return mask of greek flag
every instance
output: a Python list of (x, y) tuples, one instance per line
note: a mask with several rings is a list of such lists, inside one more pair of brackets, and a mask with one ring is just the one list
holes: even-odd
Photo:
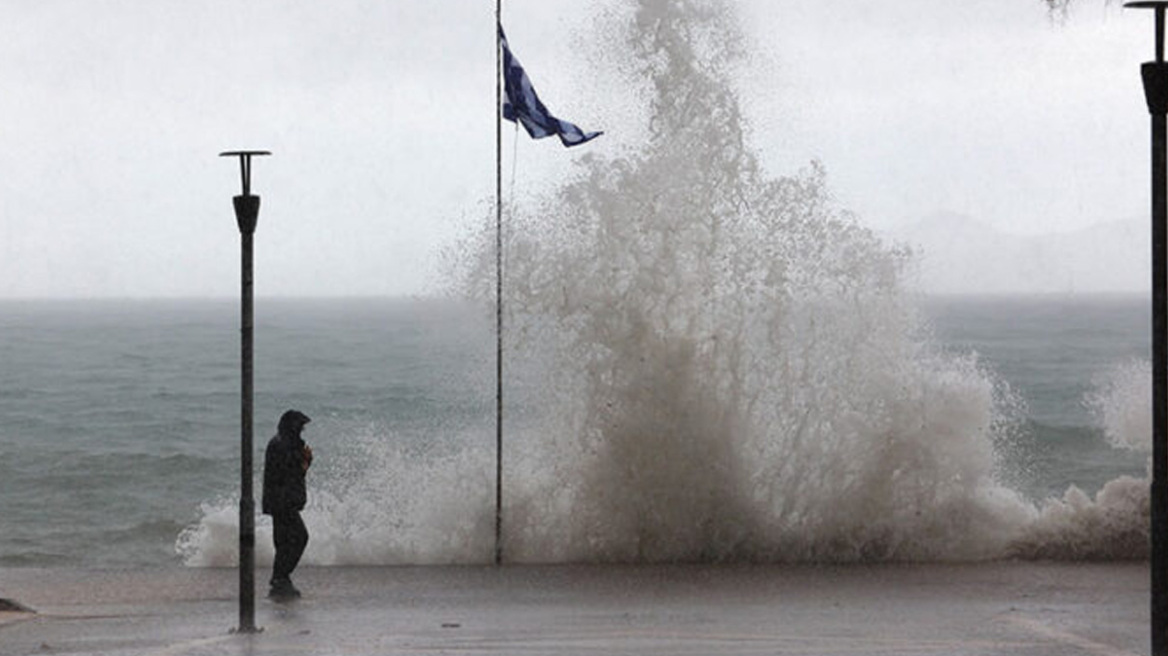
[(582, 144), (602, 134), (600, 131), (584, 133), (578, 126), (552, 116), (540, 100), (523, 68), (510, 51), (502, 26), (498, 26), (498, 37), (503, 56), (504, 101), (502, 109), (503, 117), (510, 121), (520, 123), (534, 140), (554, 135), (558, 135), (565, 148)]

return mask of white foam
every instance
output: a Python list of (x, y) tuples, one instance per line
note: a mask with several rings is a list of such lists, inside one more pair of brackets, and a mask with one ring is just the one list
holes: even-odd
[[(311, 537), (303, 558), (305, 563), (323, 565), (428, 564), (482, 561), (493, 547), (493, 477), (487, 477), (489, 456), (481, 451), (465, 451), (446, 456), (428, 456), (405, 453), (393, 432), (374, 426), (352, 426), (342, 422), (323, 420), (320, 435), (329, 435), (327, 448), (321, 446), (318, 464), (309, 473), (309, 502), (302, 515)], [(202, 505), (202, 519), (182, 532), (175, 548), (189, 566), (234, 566), (238, 561), (238, 506), (235, 500), (223, 499)], [(273, 554), (270, 517), (259, 517), (256, 527), (256, 562), (261, 565), (270, 565)]]
[(1096, 390), (1087, 396), (1086, 401), (1104, 430), (1107, 440), (1113, 447), (1150, 454), (1152, 449), (1151, 363), (1144, 360), (1125, 362), (1117, 365), (1102, 375), (1096, 382)]

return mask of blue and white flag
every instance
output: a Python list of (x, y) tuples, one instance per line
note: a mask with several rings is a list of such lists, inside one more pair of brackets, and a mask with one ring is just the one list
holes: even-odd
[(557, 134), (565, 147), (580, 145), (602, 134), (600, 131), (584, 133), (577, 125), (561, 120), (551, 115), (538, 97), (524, 69), (511, 53), (501, 25), (499, 25), (498, 36), (503, 58), (504, 101), (502, 109), (503, 117), (510, 121), (520, 123), (534, 140)]

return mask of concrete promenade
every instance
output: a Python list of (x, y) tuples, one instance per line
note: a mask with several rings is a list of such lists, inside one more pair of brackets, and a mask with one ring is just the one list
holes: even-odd
[(289, 604), (272, 603), (258, 589), (256, 619), (263, 633), (242, 635), (230, 632), (238, 623), (237, 572), (229, 569), (167, 569), (112, 571), (0, 569), (0, 596), (37, 610), (36, 614), (0, 612), (0, 655), (88, 654), (149, 656), (307, 654), (606, 654), (749, 655), (799, 654), (1076, 655), (1116, 656), (1148, 653), (1148, 571), (1145, 563), (1076, 564), (1003, 562), (954, 565), (774, 566), (580, 566), (304, 568), (295, 578), (305, 597)]

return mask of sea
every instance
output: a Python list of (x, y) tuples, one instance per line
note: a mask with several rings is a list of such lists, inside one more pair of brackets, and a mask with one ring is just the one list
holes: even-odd
[[(508, 338), (504, 352), (502, 484), (504, 556), (515, 562), (628, 561), (984, 560), (1006, 558), (1127, 559), (1146, 555), (1150, 317), (1146, 296), (920, 297), (913, 302), (914, 343), (949, 365), (943, 391), (896, 411), (903, 425), (924, 424), (928, 445), (905, 449), (882, 431), (863, 435), (865, 471), (857, 477), (844, 459), (809, 457), (823, 446), (801, 442), (784, 427), (744, 427), (727, 420), (703, 425), (704, 439), (728, 449), (732, 468), (707, 481), (697, 480), (722, 466), (725, 458), (661, 440), (644, 405), (633, 419), (638, 436), (607, 456), (593, 420), (611, 406), (554, 402), (567, 391), (554, 381), (577, 376), (571, 358), (551, 359), (533, 343)], [(232, 566), (236, 561), (241, 445), (239, 302), (223, 300), (0, 300), (0, 567), (122, 568)], [(264, 446), (282, 412), (295, 407), (313, 418), (304, 436), (315, 452), (306, 517), (312, 537), (305, 560), (318, 565), (484, 563), (493, 558), (497, 456), (494, 312), (489, 304), (443, 299), (260, 299), (256, 302), (254, 444), (258, 479)], [(953, 491), (951, 463), (972, 457), (963, 430), (992, 452), (992, 465)], [(676, 488), (712, 493), (717, 515), (732, 520), (711, 525), (697, 503)], [(783, 487), (789, 498), (774, 500), (759, 477), (783, 476), (817, 483)], [(798, 472), (757, 465), (769, 452), (802, 463)], [(270, 562), (270, 525), (259, 517), (259, 561)], [(979, 411), (957, 413), (942, 423), (925, 419), (931, 413), (952, 413), (953, 397)], [(629, 388), (660, 394), (678, 393), (662, 381), (642, 381)], [(851, 487), (851, 501), (832, 495), (826, 504), (789, 495), (825, 495)], [(890, 488), (900, 489), (889, 506), (870, 505)], [(837, 432), (848, 430), (844, 411), (833, 409)], [(625, 515), (615, 508), (654, 508), (652, 515)], [(919, 484), (937, 472), (946, 484)], [(612, 482), (640, 477), (637, 487)], [(759, 439), (781, 447), (760, 451)], [(911, 473), (916, 483), (897, 488)]]

